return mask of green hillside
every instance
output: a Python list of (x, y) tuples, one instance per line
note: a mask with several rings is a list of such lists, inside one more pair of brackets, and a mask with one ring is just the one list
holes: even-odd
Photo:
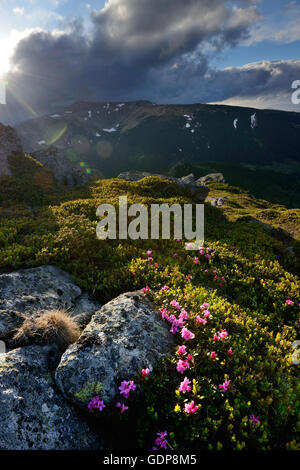
[[(220, 209), (205, 203), (205, 245), (202, 253), (185, 251), (183, 242), (162, 240), (152, 241), (99, 241), (95, 234), (97, 222), (96, 209), (102, 202), (117, 205), (119, 195), (127, 195), (129, 203), (194, 203), (189, 190), (157, 177), (148, 177), (136, 183), (115, 179), (92, 181), (82, 189), (74, 188), (70, 193), (57, 187), (52, 195), (52, 202), (46, 187), (33, 208), (31, 201), (10, 200), (10, 205), (0, 207), (0, 269), (5, 271), (48, 264), (56, 265), (69, 272), (80, 286), (102, 302), (114, 298), (120, 293), (149, 286), (149, 295), (156, 304), (158, 315), (163, 307), (175, 315), (177, 310), (169, 303), (175, 299), (189, 315), (186, 325), (196, 336), (186, 343), (189, 365), (183, 375), (176, 370), (180, 357), (176, 352), (183, 341), (179, 334), (175, 335), (176, 346), (172, 357), (164, 359), (143, 384), (145, 396), (132, 402), (131, 411), (120, 421), (114, 409), (107, 409), (102, 416), (108, 423), (116, 420), (115, 433), (111, 440), (112, 449), (120, 447), (150, 449), (158, 432), (167, 431), (169, 445), (176, 450), (225, 449), (293, 449), (299, 447), (299, 393), (298, 366), (292, 362), (293, 344), (299, 333), (300, 293), (299, 274), (300, 260), (300, 211), (253, 198), (240, 188), (217, 184), (211, 186), (208, 200), (218, 197), (227, 198)], [(191, 390), (184, 394), (177, 389), (186, 376), (190, 380)], [(199, 323), (196, 318), (203, 315), (203, 303), (207, 303), (210, 314), (206, 322)], [(184, 405), (193, 402), (197, 409), (189, 415)], [(227, 339), (213, 340), (223, 329), (228, 333)], [(229, 380), (228, 391), (221, 388)], [(151, 260), (146, 253), (152, 251)]]
[(180, 161), (169, 169), (168, 175), (179, 177), (184, 176), (189, 173), (193, 173), (196, 179), (209, 173), (223, 173), (227, 183), (233, 186), (238, 186), (249, 191), (249, 193), (258, 198), (262, 198), (274, 203), (282, 204), (290, 208), (300, 208), (300, 181), (299, 177), (300, 171), (300, 163), (289, 166), (281, 165), (277, 164), (272, 166), (268, 166), (244, 164), (234, 164), (223, 162), (204, 162), (200, 164), (190, 164), (184, 161)]

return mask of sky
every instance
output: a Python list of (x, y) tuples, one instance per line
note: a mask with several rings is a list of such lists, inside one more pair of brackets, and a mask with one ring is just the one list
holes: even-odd
[(217, 103), (295, 111), (300, 111), (300, 106), (292, 103), (292, 82), (300, 79), (300, 0), (91, 0), (87, 2), (71, 0), (0, 0), (0, 79), (7, 81), (7, 101), (10, 111), (16, 119), (52, 111), (75, 101), (125, 101), (145, 99), (158, 103), (194, 103), (198, 102)]

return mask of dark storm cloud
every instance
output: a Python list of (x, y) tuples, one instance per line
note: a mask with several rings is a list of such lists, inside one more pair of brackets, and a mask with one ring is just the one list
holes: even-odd
[[(263, 89), (266, 84), (276, 87), (280, 81), (270, 77), (270, 71), (265, 67), (259, 67), (255, 70), (233, 69), (219, 72), (210, 71), (206, 50), (216, 50), (236, 44), (247, 36), (249, 27), (261, 17), (253, 0), (243, 0), (230, 5), (226, 0), (119, 0), (110, 0), (102, 11), (92, 13), (93, 30), (89, 37), (85, 32), (79, 20), (69, 25), (67, 33), (40, 32), (32, 34), (20, 42), (13, 57), (14, 70), (8, 78), (10, 88), (15, 96), (38, 112), (46, 112), (77, 100), (111, 100), (150, 99), (163, 102), (215, 101), (229, 98), (234, 93), (247, 92), (254, 93), (254, 89)], [(284, 62), (279, 69), (284, 71)], [(285, 71), (291, 71), (288, 64)]]

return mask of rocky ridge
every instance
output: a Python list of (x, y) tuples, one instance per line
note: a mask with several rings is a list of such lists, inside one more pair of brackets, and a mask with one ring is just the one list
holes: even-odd
[[(118, 394), (118, 385), (122, 380), (134, 379), (144, 367), (154, 368), (159, 358), (163, 355), (170, 353), (174, 345), (173, 338), (152, 305), (141, 292), (125, 293), (102, 307), (79, 288), (67, 273), (53, 266), (43, 266), (0, 275), (0, 341), (5, 341), (8, 346), (8, 352), (0, 353), (0, 426), (7, 431), (0, 436), (0, 449), (51, 450), (102, 449), (103, 445), (100, 421), (100, 437), (90, 426), (79, 410), (88, 412), (87, 403), (98, 392), (108, 405)], [(33, 338), (31, 344), (17, 349), (11, 337), (26, 318), (30, 318), (60, 308), (69, 310), (70, 314), (83, 330), (77, 342), (67, 348), (62, 357), (56, 344), (44, 345), (37, 345)]]

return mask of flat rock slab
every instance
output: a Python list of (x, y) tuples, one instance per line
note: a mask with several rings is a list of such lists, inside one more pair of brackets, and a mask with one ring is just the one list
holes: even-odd
[(76, 411), (64, 399), (57, 389), (49, 371), (49, 365), (51, 353), (55, 355), (55, 350), (50, 346), (31, 346), (17, 349), (6, 354), (0, 354), (0, 450), (70, 450), (101, 449), (102, 445), (100, 439), (89, 427), (85, 420), (79, 417)]
[(69, 274), (54, 266), (42, 266), (37, 268), (25, 269), (0, 275), (0, 339), (6, 339), (12, 335), (15, 330), (25, 318), (41, 312), (45, 313), (54, 309), (67, 309), (74, 318), (81, 326), (85, 326), (89, 321), (92, 315), (101, 308), (100, 304), (91, 300), (87, 295), (82, 293), (81, 289), (74, 282)]
[[(63, 355), (56, 371), (56, 383), (66, 398), (86, 410), (87, 403), (95, 394), (99, 394), (107, 405), (118, 395), (118, 387), (121, 381), (134, 379), (139, 374), (143, 368), (153, 368), (161, 355), (169, 355), (174, 345), (174, 338), (169, 331), (169, 327), (160, 319), (158, 314), (148, 299), (139, 292), (134, 292), (121, 295), (105, 305), (95, 314), (77, 342), (69, 347)], [(96, 390), (101, 388), (101, 392), (96, 393)]]

